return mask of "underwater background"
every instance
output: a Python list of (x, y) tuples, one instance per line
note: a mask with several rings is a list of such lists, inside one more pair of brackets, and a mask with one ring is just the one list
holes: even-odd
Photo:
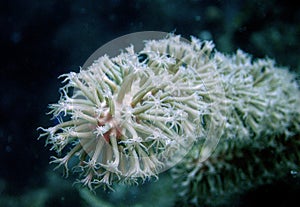
[[(62, 86), (57, 76), (72, 71), (78, 71), (90, 55), (103, 44), (120, 36), (134, 32), (151, 30), (156, 31), (173, 32), (187, 38), (192, 35), (201, 39), (213, 40), (218, 50), (230, 54), (239, 49), (251, 54), (256, 58), (268, 57), (276, 60), (277, 64), (289, 67), (292, 71), (300, 73), (300, 8), (287, 1), (272, 0), (266, 1), (240, 0), (188, 0), (184, 1), (158, 0), (105, 0), (93, 1), (75, 0), (71, 1), (63, 0), (24, 0), (0, 0), (0, 43), (1, 47), (0, 88), (0, 207), (13, 207), (108, 206), (179, 206), (172, 185), (172, 179), (167, 171), (159, 175), (159, 180), (150, 181), (138, 186), (117, 185), (115, 193), (98, 189), (95, 194), (73, 183), (76, 177), (63, 178), (61, 169), (53, 171), (55, 165), (49, 165), (50, 158), (53, 154), (43, 140), (36, 140), (39, 135), (36, 129), (40, 126), (48, 126), (54, 123), (47, 114), (49, 103), (55, 103), (60, 97), (58, 90)], [(279, 206), (292, 206), (300, 192), (300, 180), (296, 172), (292, 172), (270, 184), (262, 185), (241, 193), (230, 199), (222, 202), (222, 206), (256, 206), (260, 205)]]

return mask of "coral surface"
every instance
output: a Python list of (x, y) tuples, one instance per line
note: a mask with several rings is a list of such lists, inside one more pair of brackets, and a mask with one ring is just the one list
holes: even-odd
[[(50, 105), (50, 113), (58, 123), (54, 126), (42, 129), (41, 137), (46, 136), (47, 142), (58, 155), (52, 162), (64, 167), (67, 174), (71, 165), (79, 175), (79, 182), (91, 189), (101, 186), (110, 187), (115, 183), (138, 183), (152, 177), (157, 177), (159, 173), (176, 165), (171, 171), (175, 188), (180, 198), (180, 205), (220, 204), (234, 194), (258, 185), (267, 183), (285, 175), (290, 171), (297, 172), (299, 167), (300, 97), (299, 86), (296, 80), (296, 75), (283, 68), (278, 67), (272, 59), (254, 59), (249, 55), (240, 50), (231, 55), (225, 55), (215, 50), (212, 41), (202, 41), (193, 37), (188, 41), (184, 41), (178, 36), (171, 34), (161, 40), (147, 40), (142, 51), (135, 51), (134, 46), (128, 47), (116, 57), (102, 56), (86, 69), (63, 75), (65, 85), (61, 90), (61, 97), (58, 103)], [(218, 201), (213, 200), (214, 196), (218, 196)]]

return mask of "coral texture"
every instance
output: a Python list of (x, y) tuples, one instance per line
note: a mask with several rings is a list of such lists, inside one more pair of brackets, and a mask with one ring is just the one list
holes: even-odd
[(216, 52), (213, 58), (217, 63), (217, 67), (222, 77), (227, 103), (227, 120), (219, 143), (215, 151), (208, 159), (203, 162), (199, 159), (199, 150), (196, 145), (181, 164), (172, 169), (172, 174), (176, 182), (175, 186), (181, 198), (180, 203), (188, 206), (195, 205), (224, 205), (230, 197), (261, 184), (266, 184), (287, 175), (291, 172), (298, 172), (300, 160), (300, 95), (299, 86), (296, 81), (296, 75), (283, 68), (277, 67), (274, 61), (267, 59), (261, 59), (253, 60), (250, 55), (239, 50), (234, 54), (229, 56)]
[(58, 155), (52, 162), (64, 167), (67, 174), (70, 167), (74, 167), (75, 172), (79, 172), (79, 182), (91, 188), (102, 186), (110, 186), (117, 182), (134, 183), (150, 178), (180, 162), (171, 171), (175, 188), (179, 196), (179, 204), (189, 206), (222, 204), (229, 197), (251, 187), (270, 182), (291, 172), (297, 172), (299, 168), (300, 154), (300, 96), (299, 85), (296, 80), (296, 75), (283, 68), (276, 66), (275, 62), (269, 59), (261, 59), (253, 60), (251, 56), (239, 50), (234, 55), (225, 55), (215, 50), (212, 42), (199, 40), (192, 37), (191, 42), (181, 41), (180, 36), (170, 35), (164, 39), (146, 41), (143, 49), (137, 53), (132, 45), (116, 57), (102, 56), (85, 70), (81, 69), (79, 73), (72, 72), (63, 76), (65, 85), (61, 90), (61, 97), (57, 104), (50, 104), (50, 114), (58, 121), (57, 125), (42, 129), (41, 137), (47, 137), (47, 142)]
[(201, 42), (193, 38), (191, 43), (185, 43), (181, 41), (179, 36), (170, 35), (168, 38), (157, 41), (147, 41), (143, 50), (136, 54), (133, 45), (116, 57), (110, 58), (106, 56), (101, 57), (85, 70), (81, 69), (79, 73), (72, 72), (61, 76), (66, 84), (61, 90), (61, 97), (58, 103), (50, 105), (50, 113), (58, 121), (57, 125), (47, 128), (40, 128), (43, 132), (41, 136), (47, 136), (47, 142), (60, 157), (53, 157), (52, 163), (56, 163), (60, 166), (64, 166), (67, 175), (71, 159), (77, 160), (77, 164), (72, 164), (76, 172), (80, 172), (79, 181), (91, 189), (102, 185), (110, 187), (115, 182), (137, 183), (151, 177), (156, 177), (158, 173), (176, 164), (188, 151), (194, 142), (200, 140), (204, 143), (203, 158), (208, 157), (211, 149), (216, 145), (218, 138), (208, 135), (207, 131), (211, 131), (213, 126), (221, 124), (223, 116), (217, 109), (223, 95), (215, 68), (217, 63), (209, 57), (212, 47), (211, 42)]

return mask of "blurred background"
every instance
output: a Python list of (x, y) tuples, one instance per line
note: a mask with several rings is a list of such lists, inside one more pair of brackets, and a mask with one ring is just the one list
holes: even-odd
[[(159, 180), (146, 183), (140, 186), (117, 186), (114, 193), (101, 190), (94, 194), (73, 184), (75, 177), (63, 178), (60, 170), (53, 171), (54, 165), (49, 165), (50, 156), (54, 155), (45, 144), (44, 140), (37, 140), (38, 134), (37, 127), (52, 125), (50, 118), (47, 114), (47, 104), (56, 102), (59, 98), (58, 89), (62, 86), (57, 76), (72, 71), (78, 71), (90, 55), (103, 44), (119, 36), (134, 32), (150, 30), (173, 32), (187, 38), (192, 35), (201, 39), (213, 40), (218, 50), (225, 53), (232, 53), (239, 48), (256, 58), (269, 57), (276, 60), (278, 65), (287, 66), (293, 71), (300, 73), (300, 8), (288, 1), (272, 0), (264, 1), (250, 0), (111, 0), (86, 1), (82, 0), (45, 0), (41, 1), (31, 0), (0, 0), (0, 46), (1, 50), (0, 85), (0, 207), (55, 206), (176, 206), (176, 197), (172, 190), (172, 183), (168, 172), (161, 175)], [(300, 183), (288, 178), (272, 184), (258, 187), (242, 194), (227, 202), (229, 206), (256, 206), (261, 203), (275, 206), (287, 206), (296, 200), (300, 192)]]

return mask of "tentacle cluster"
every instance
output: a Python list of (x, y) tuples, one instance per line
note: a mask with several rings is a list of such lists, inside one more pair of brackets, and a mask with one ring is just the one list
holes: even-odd
[(274, 61), (269, 59), (260, 59), (253, 61), (250, 55), (238, 50), (236, 54), (227, 56), (218, 52), (213, 55), (221, 76), (226, 98), (227, 117), (220, 141), (214, 153), (204, 163), (199, 157), (199, 149), (196, 145), (181, 163), (172, 169), (175, 186), (180, 196), (181, 205), (191, 206), (206, 205), (223, 205), (230, 196), (258, 185), (267, 183), (286, 175), (291, 171), (299, 172), (300, 152), (300, 96), (299, 85), (296, 80), (296, 76), (285, 68), (277, 67)]
[(191, 43), (183, 43), (178, 36), (172, 36), (158, 41), (147, 41), (143, 50), (137, 53), (132, 45), (116, 57), (111, 58), (107, 56), (99, 57), (88, 69), (81, 69), (79, 73), (72, 72), (61, 76), (65, 85), (61, 90), (61, 97), (58, 103), (50, 105), (50, 114), (60, 122), (56, 125), (48, 128), (40, 128), (44, 132), (40, 135), (47, 137), (47, 144), (51, 145), (51, 149), (56, 151), (59, 157), (54, 157), (52, 162), (64, 167), (67, 173), (70, 167), (69, 160), (76, 158), (75, 170), (81, 174), (78, 181), (92, 189), (99, 186), (110, 186), (115, 182), (137, 183), (151, 177), (156, 177), (158, 173), (174, 164), (187, 153), (194, 142), (201, 139), (206, 140), (212, 138), (207, 136), (207, 128), (223, 118), (216, 110), (218, 103), (222, 101), (222, 95), (215, 70), (216, 64), (209, 57), (213, 46), (211, 42), (201, 42), (194, 38)]

